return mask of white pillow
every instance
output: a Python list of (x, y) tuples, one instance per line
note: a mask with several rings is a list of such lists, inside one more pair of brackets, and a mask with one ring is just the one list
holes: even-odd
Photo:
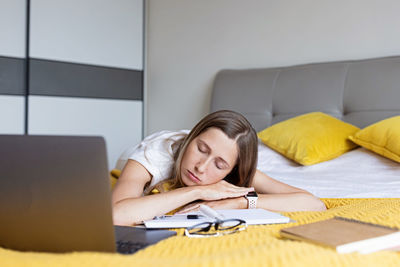
[(295, 168), (303, 166), (285, 157), (279, 153), (270, 148), (264, 144), (259, 140), (258, 147), (258, 158), (257, 169), (265, 173), (272, 171), (282, 171), (289, 168)]

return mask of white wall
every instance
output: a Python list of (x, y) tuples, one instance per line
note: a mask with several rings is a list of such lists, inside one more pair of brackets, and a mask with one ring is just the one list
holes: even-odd
[(147, 83), (146, 104), (147, 134), (164, 129), (175, 129), (190, 128), (203, 116), (209, 112), (211, 88), (215, 75), (221, 68), (250, 68), (295, 65), (303, 63), (368, 58), (395, 55), (400, 55), (400, 21), (398, 13), (400, 9), (400, 1), (386, 0), (269, 0), (147, 0), (147, 49), (146, 58)]

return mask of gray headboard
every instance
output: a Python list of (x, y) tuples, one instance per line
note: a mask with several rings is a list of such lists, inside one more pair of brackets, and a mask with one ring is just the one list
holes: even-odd
[(316, 111), (324, 112), (362, 128), (370, 124), (385, 118), (400, 114), (400, 56), (370, 59), (366, 60), (346, 61), (310, 64), (288, 67), (234, 70), (222, 70), (216, 76), (212, 93), (211, 110), (229, 109), (237, 111), (246, 116), (253, 125), (257, 131), (261, 130), (277, 122), (305, 113)]

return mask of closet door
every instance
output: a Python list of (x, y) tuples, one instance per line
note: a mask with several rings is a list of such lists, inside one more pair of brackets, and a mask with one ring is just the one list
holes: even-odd
[(25, 99), (25, 65), (26, 43), (25, 39), (26, 33), (26, 1), (22, 0), (0, 0), (0, 31), (1, 35), (0, 48), (0, 134), (24, 134)]
[(99, 135), (105, 137), (108, 151), (109, 168), (113, 168), (118, 157), (124, 149), (140, 141), (142, 137), (143, 81), (143, 0), (115, 0), (111, 1), (101, 0), (31, 0), (30, 35), (30, 81), (28, 129), (29, 134), (84, 135)]

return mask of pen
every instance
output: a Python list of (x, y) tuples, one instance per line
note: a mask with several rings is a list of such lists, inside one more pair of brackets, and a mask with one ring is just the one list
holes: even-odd
[(175, 216), (175, 218), (179, 216), (179, 217), (183, 217), (187, 219), (198, 219), (203, 218), (206, 216), (195, 214), (190, 214), (186, 215), (169, 215), (155, 216), (154, 219), (156, 220), (160, 220), (170, 218), (174, 218)]
[(224, 220), (224, 219), (223, 215), (220, 214), (213, 209), (206, 205), (201, 204), (200, 207), (200, 211), (202, 212), (209, 217), (219, 220)]
[(205, 216), (194, 214), (189, 214), (188, 216), (187, 214), (187, 219), (197, 219), (202, 218)]
[(163, 215), (161, 216), (155, 216), (154, 219), (163, 219), (168, 218), (173, 216), (171, 215)]

